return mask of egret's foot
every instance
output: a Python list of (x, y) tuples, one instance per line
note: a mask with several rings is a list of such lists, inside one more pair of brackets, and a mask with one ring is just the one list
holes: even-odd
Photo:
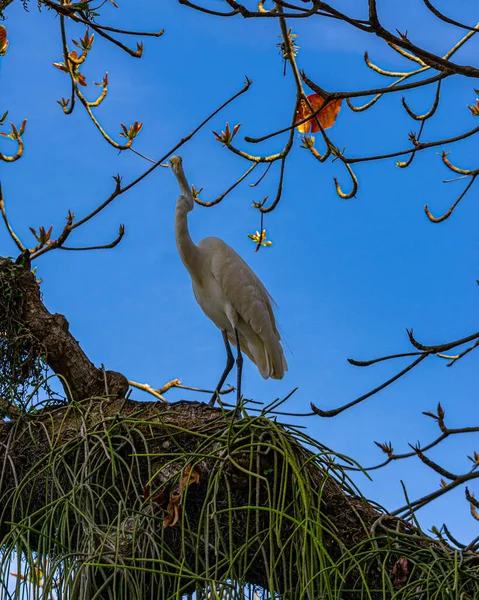
[(217, 399), (217, 393), (215, 390), (215, 392), (212, 396), (208, 404), (209, 406), (214, 407), (215, 403)]

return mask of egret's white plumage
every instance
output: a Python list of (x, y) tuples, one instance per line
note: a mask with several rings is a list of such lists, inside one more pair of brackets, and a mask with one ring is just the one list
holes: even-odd
[(196, 300), (204, 312), (223, 333), (228, 354), (228, 365), (218, 387), (218, 391), (232, 366), (232, 357), (225, 336), (236, 346), (239, 340), (239, 349), (247, 355), (257, 366), (262, 378), (282, 379), (287, 367), (274, 315), (271, 297), (259, 279), (241, 257), (222, 240), (214, 237), (205, 238), (196, 245), (192, 240), (188, 230), (187, 215), (194, 207), (194, 200), (183, 170), (181, 157), (173, 157), (170, 162), (172, 169), (179, 183), (182, 195), (178, 198), (175, 216), (175, 227), (176, 241), (181, 260), (190, 274)]

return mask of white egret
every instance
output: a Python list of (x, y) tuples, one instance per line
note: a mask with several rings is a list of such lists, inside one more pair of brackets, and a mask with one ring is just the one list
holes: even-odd
[(237, 348), (237, 402), (241, 400), (242, 351), (254, 362), (263, 378), (282, 379), (287, 367), (273, 310), (271, 297), (259, 279), (241, 257), (221, 239), (210, 237), (203, 239), (196, 245), (189, 235), (187, 216), (195, 204), (191, 189), (184, 173), (181, 156), (173, 156), (170, 161), (171, 168), (178, 182), (181, 193), (177, 200), (175, 216), (175, 228), (176, 242), (180, 257), (190, 275), (195, 298), (204, 312), (222, 332), (227, 358), (226, 366), (210, 402), (213, 407), (219, 392), (234, 364), (234, 360), (229, 341)]

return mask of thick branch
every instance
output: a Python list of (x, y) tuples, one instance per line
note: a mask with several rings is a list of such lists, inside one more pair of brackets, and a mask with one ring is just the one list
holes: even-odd
[[(44, 348), (46, 355), (46, 363), (60, 378), (69, 397), (78, 400), (90, 397), (108, 394), (112, 396), (124, 397), (128, 389), (127, 379), (120, 373), (113, 371), (104, 372), (93, 365), (81, 348), (79, 344), (69, 331), (69, 323), (63, 315), (57, 313), (52, 314), (47, 310), (42, 301), (39, 287), (33, 274), (26, 269), (19, 279), (18, 283), (23, 289), (25, 301), (25, 326)], [(105, 378), (108, 391), (105, 390)]]
[[(418, 582), (430, 568), (429, 560), (415, 560), (426, 552), (440, 561), (439, 569), (455, 559), (452, 549), (425, 536), (402, 520), (392, 518), (357, 494), (342, 468), (343, 459), (314, 440), (263, 417), (243, 416), (197, 403), (141, 403), (122, 399), (109, 402), (84, 402), (24, 416), (16, 421), (0, 422), (0, 539), (4, 548), (27, 542), (26, 553), (60, 554), (65, 571), (87, 579), (92, 588), (80, 598), (107, 598), (112, 589), (121, 590), (114, 598), (179, 598), (188, 593), (199, 593), (210, 585), (249, 582), (289, 600), (321, 597), (324, 586), (338, 578), (342, 600), (356, 600), (365, 588), (378, 589), (387, 581), (392, 585), (394, 562), (403, 556), (418, 564), (412, 577)], [(461, 581), (467, 580), (466, 565), (461, 572)]]

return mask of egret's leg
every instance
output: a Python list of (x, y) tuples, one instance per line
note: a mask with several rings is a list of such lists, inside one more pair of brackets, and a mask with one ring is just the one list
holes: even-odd
[(226, 331), (222, 330), (223, 339), (227, 355), (227, 363), (223, 373), (212, 397), (209, 403), (210, 406), (214, 406), (217, 397), (217, 393), (219, 393), (223, 384), (234, 365), (234, 359), (228, 339)]
[(239, 405), (241, 400), (241, 389), (242, 373), (243, 357), (241, 352), (240, 343), (238, 332), (236, 328), (234, 330), (235, 334), (237, 349), (237, 357), (236, 361), (237, 369), (237, 405)]

